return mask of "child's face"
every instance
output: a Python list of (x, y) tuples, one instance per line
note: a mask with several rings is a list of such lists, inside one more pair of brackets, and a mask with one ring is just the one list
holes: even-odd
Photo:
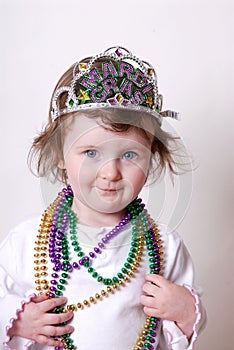
[(72, 126), (65, 139), (64, 152), (64, 163), (63, 165), (67, 172), (68, 180), (73, 189), (74, 195), (74, 201), (79, 213), (85, 212), (91, 215), (99, 213), (102, 214), (116, 214), (122, 212), (126, 206), (139, 194), (145, 182), (148, 172), (151, 156), (151, 142), (141, 133), (135, 127), (126, 132), (115, 132), (108, 130), (97, 124), (96, 120), (87, 118), (83, 115), (76, 118)]

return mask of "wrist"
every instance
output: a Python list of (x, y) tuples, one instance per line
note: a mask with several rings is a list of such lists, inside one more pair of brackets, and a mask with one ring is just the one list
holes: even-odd
[(196, 300), (193, 294), (186, 286), (182, 286), (187, 292), (187, 300), (186, 307), (183, 314), (183, 318), (179, 320), (176, 320), (175, 323), (178, 327), (188, 339), (190, 339), (193, 333), (194, 323), (195, 325), (197, 315), (196, 312)]

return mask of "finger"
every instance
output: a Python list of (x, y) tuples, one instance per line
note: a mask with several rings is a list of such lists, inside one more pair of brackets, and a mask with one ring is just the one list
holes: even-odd
[(160, 288), (166, 285), (166, 284), (170, 283), (167, 279), (160, 275), (156, 274), (147, 274), (145, 277), (146, 281), (151, 282), (158, 286)]
[(62, 326), (46, 326), (43, 331), (45, 335), (52, 337), (57, 337), (61, 336), (65, 334), (72, 333), (74, 331), (74, 327), (70, 325), (66, 325)]
[(52, 310), (56, 307), (63, 305), (67, 303), (67, 298), (65, 297), (60, 297), (58, 298), (53, 298), (46, 300), (41, 303), (41, 311), (43, 312), (47, 312)]
[(146, 315), (152, 317), (162, 318), (162, 317), (158, 309), (148, 307), (144, 307), (143, 310)]
[(144, 292), (151, 296), (152, 296), (156, 297), (159, 290), (159, 287), (157, 285), (149, 283), (145, 283), (142, 288)]
[(40, 295), (36, 295), (30, 300), (36, 303), (38, 303), (49, 299), (48, 295), (44, 293), (45, 294)]
[(153, 308), (157, 308), (157, 306), (155, 298), (148, 296), (143, 295), (140, 297), (140, 301), (142, 305), (148, 307)]
[(51, 346), (54, 347), (59, 346), (57, 347), (62, 347), (63, 345), (63, 343), (59, 340), (54, 339), (46, 336), (47, 335), (41, 335), (41, 334), (36, 337), (35, 336), (35, 341), (40, 344), (43, 345)]
[(67, 311), (69, 312), (57, 314), (49, 313), (44, 314), (43, 319), (43, 323), (47, 325), (57, 325), (61, 324), (65, 322), (67, 322), (73, 318), (73, 312), (71, 311)]

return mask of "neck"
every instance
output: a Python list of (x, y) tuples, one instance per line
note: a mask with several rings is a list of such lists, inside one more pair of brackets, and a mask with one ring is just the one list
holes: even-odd
[(88, 226), (97, 227), (114, 226), (118, 224), (123, 218), (126, 214), (126, 210), (124, 209), (118, 212), (114, 213), (109, 213), (99, 212), (90, 208), (88, 208), (74, 198), (72, 206), (72, 210), (77, 214), (77, 217), (79, 222)]

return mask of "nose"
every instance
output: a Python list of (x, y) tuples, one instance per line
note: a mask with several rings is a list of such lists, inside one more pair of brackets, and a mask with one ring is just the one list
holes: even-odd
[(119, 159), (113, 159), (108, 161), (104, 164), (103, 164), (99, 171), (98, 175), (103, 179), (110, 181), (117, 181), (121, 179), (121, 172), (120, 168)]

